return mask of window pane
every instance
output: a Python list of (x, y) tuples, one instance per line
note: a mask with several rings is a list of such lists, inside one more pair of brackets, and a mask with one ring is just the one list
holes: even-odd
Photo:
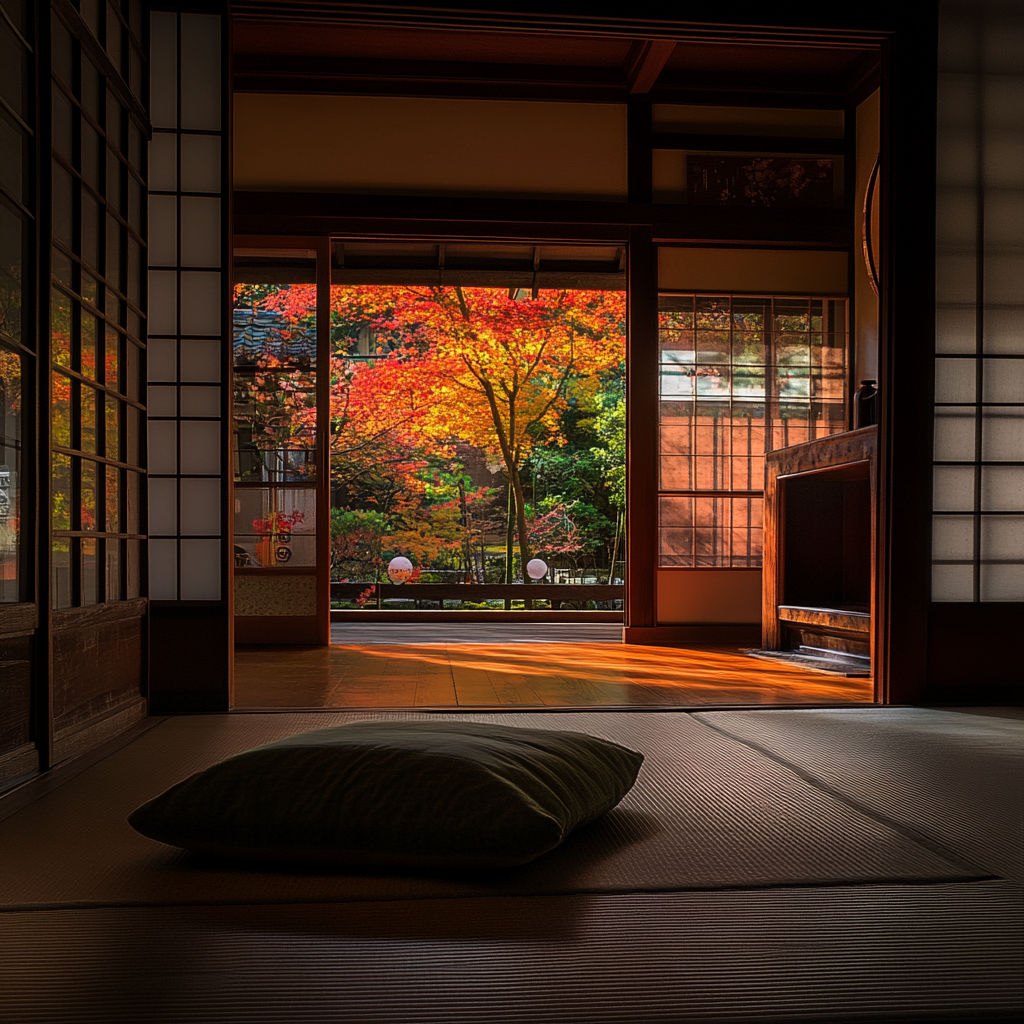
[(98, 189), (100, 169), (101, 140), (95, 130), (83, 119), (80, 126), (81, 138), (81, 160), (80, 169), (84, 180), (95, 189)]
[(32, 122), (29, 110), (29, 66), (28, 53), (4, 20), (0, 18), (0, 95), (26, 122)]
[(97, 318), (82, 308), (80, 315), (80, 357), (78, 363), (78, 368), (82, 374), (92, 379), (96, 379), (96, 350)]
[(247, 553), (249, 559), (247, 564), (254, 567), (276, 568), (316, 565), (315, 552), (316, 505), (314, 489), (245, 488), (236, 491), (235, 532), (235, 543)]
[(120, 413), (121, 403), (111, 395), (106, 395), (104, 400), (105, 408), (105, 451), (106, 457), (120, 462)]
[(140, 475), (135, 472), (127, 471), (125, 475), (125, 531), (130, 534), (140, 534)]
[(937, 561), (970, 561), (974, 556), (974, 516), (947, 516), (939, 515), (934, 517), (933, 536), (933, 558)]
[[(316, 383), (314, 370), (316, 346), (315, 289), (307, 285), (252, 284), (235, 286), (234, 334), (235, 466), (236, 478), (242, 481), (268, 481), (311, 480), (315, 477)], [(277, 311), (283, 299), (297, 310), (289, 319)]]
[(120, 568), (122, 559), (121, 554), (125, 541), (108, 538), (105, 542), (106, 570), (105, 575), (106, 601), (118, 601), (123, 599)]
[(1021, 460), (1024, 449), (1024, 406), (984, 408), (982, 416), (982, 461), (1012, 462)]
[(762, 556), (761, 516), (765, 453), (846, 429), (846, 301), (809, 298), (662, 296), (659, 307), (661, 379), (660, 484), (662, 492), (697, 492), (692, 499), (693, 522), (685, 527), (673, 522), (674, 506), (661, 499), (661, 564), (677, 566), (758, 567)]
[(221, 544), (220, 540), (204, 539), (192, 539), (180, 541), (180, 562), (181, 570), (180, 595), (182, 600), (219, 600), (221, 596)]
[(936, 403), (973, 403), (976, 399), (976, 359), (963, 359), (941, 358), (936, 360), (935, 399)]
[(141, 595), (141, 545), (138, 540), (129, 540), (125, 546), (126, 556), (126, 564), (125, 568), (126, 584), (125, 598), (132, 601)]
[(61, 155), (69, 165), (72, 161), (72, 108), (70, 102), (63, 93), (55, 88), (53, 95), (53, 140), (54, 150)]
[(988, 403), (1005, 403), (1024, 404), (1024, 359), (999, 359), (989, 358), (984, 361), (984, 401)]
[[(125, 284), (121, 268), (121, 251), (122, 229), (120, 224), (112, 217), (108, 215), (106, 223), (106, 248), (105, 275), (108, 281), (121, 291), (125, 291)], [(116, 308), (114, 314), (116, 318)]]
[(109, 4), (106, 16), (106, 50), (115, 68), (121, 72), (121, 43), (122, 27), (120, 21), (115, 13), (115, 8), (114, 4)]
[(82, 189), (81, 198), (82, 219), (81, 226), (81, 255), (84, 262), (94, 269), (99, 269), (99, 227), (100, 221), (98, 204), (92, 196)]
[(99, 543), (96, 539), (84, 538), (80, 541), (81, 561), (82, 605), (86, 606), (95, 605), (100, 599), (99, 590), (100, 574), (97, 562)]
[(53, 510), (53, 529), (58, 530), (71, 530), (71, 460), (69, 456), (56, 452), (52, 457), (52, 485), (51, 498)]
[(97, 392), (87, 385), (74, 381), (73, 386), (79, 393), (80, 427), (80, 448), (85, 452), (96, 453)]
[(181, 50), (182, 68), (188, 68), (188, 74), (181, 75), (180, 90), (181, 100), (180, 127), (191, 130), (219, 130), (221, 126), (221, 85), (220, 20), (214, 17), (184, 13), (181, 17)]
[(149, 146), (149, 182), (151, 191), (174, 191), (177, 186), (177, 145), (176, 136), (172, 134), (155, 132)]
[(98, 113), (100, 101), (100, 81), (97, 71), (83, 51), (81, 63), (81, 101), (83, 109), (90, 114), (93, 118), (98, 119)]
[(974, 408), (936, 407), (935, 412), (934, 439), (934, 457), (936, 461), (963, 462), (973, 462), (975, 455), (975, 413)]
[(53, 445), (66, 448), (71, 447), (71, 397), (72, 383), (68, 377), (56, 372), (52, 374), (51, 387), (51, 437)]
[(104, 382), (110, 387), (120, 390), (118, 370), (119, 364), (120, 334), (109, 325), (105, 325), (104, 355)]
[(971, 466), (936, 466), (934, 470), (933, 485), (933, 510), (946, 512), (959, 511), (973, 512), (975, 508), (975, 468)]
[(985, 511), (1015, 511), (1024, 509), (1024, 466), (986, 466), (981, 468), (981, 508)]
[(222, 139), (217, 136), (181, 135), (182, 157), (182, 191), (218, 193), (221, 191), (221, 155)]
[(21, 218), (0, 201), (0, 334), (18, 340), (22, 338), (23, 276), (23, 252), (24, 238), (27, 226)]
[(973, 600), (973, 568), (970, 564), (964, 565), (935, 564), (932, 571), (932, 600), (939, 602), (969, 602)]
[(221, 468), (221, 438), (220, 423), (212, 421), (190, 421), (182, 420), (179, 427), (181, 438), (181, 472), (190, 474), (219, 475)]
[(21, 577), (20, 512), (22, 415), (22, 356), (0, 345), (0, 603), (14, 603), (25, 599), (25, 582)]
[(4, 112), (0, 109), (0, 183), (15, 197), (27, 203), (27, 187), (28, 180), (26, 174), (27, 140), (21, 128), (12, 123)]
[(53, 169), (52, 196), (52, 208), (54, 237), (69, 248), (73, 248), (73, 237), (72, 233), (73, 217), (73, 187), (72, 178), (66, 171), (55, 164)]
[(71, 580), (71, 551), (74, 543), (70, 538), (54, 538), (51, 558), (52, 592), (52, 601), (54, 609), (62, 609), (71, 607), (72, 603)]
[(52, 44), (52, 71), (69, 87), (72, 83), (72, 39), (59, 18), (51, 18)]
[(196, 535), (219, 536), (221, 532), (221, 520), (220, 477), (214, 478), (187, 478), (181, 480), (181, 535)]
[(121, 530), (120, 508), (120, 471), (115, 467), (106, 466), (105, 471), (106, 482), (105, 487), (105, 506), (106, 516), (105, 531), (115, 533)]
[(77, 528), (84, 531), (94, 531), (97, 527), (97, 464), (89, 460), (82, 459), (80, 463), (80, 524)]

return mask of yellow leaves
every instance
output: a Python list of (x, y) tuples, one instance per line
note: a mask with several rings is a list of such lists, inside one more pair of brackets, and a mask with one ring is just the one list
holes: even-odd
[(537, 299), (514, 301), (503, 290), (474, 288), (436, 288), (428, 289), (398, 289), (395, 304), (396, 317), (420, 322), (431, 342), (430, 360), (444, 369), (431, 383), (435, 398), (430, 417), (435, 426), (495, 454), (511, 454), (520, 463), (534, 446), (538, 426), (549, 432), (557, 430), (559, 417), (568, 405), (568, 393), (598, 389), (597, 372), (620, 364), (624, 356), (624, 296), (617, 292), (545, 292)]

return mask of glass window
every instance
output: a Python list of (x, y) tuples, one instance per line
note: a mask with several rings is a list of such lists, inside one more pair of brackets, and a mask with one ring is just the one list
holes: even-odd
[[(264, 270), (255, 274), (239, 269), (243, 280), (236, 284), (233, 315), (235, 476), (240, 482), (311, 482), (315, 481), (316, 409), (316, 324), (314, 260), (295, 259), (296, 268), (281, 276), (288, 280), (305, 270), (311, 283), (264, 283), (275, 275)], [(260, 277), (260, 281), (245, 281), (246, 277)]]
[(765, 453), (846, 429), (846, 302), (842, 299), (665, 295), (660, 301), (660, 562), (661, 566), (745, 568), (762, 565), (761, 520)]
[(22, 424), (23, 402), (22, 380), (23, 356), (0, 343), (0, 603), (15, 603), (26, 599), (26, 582), (22, 569), (21, 531), (22, 447)]

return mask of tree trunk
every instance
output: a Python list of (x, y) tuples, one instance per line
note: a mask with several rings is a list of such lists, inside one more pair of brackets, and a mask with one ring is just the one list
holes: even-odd
[[(506, 532), (505, 557), (505, 582), (507, 586), (514, 582), (513, 566), (513, 536), (514, 532), (513, 509), (514, 495), (510, 470), (507, 494)], [(506, 597), (504, 604), (505, 610), (511, 610), (511, 598)]]
[(474, 582), (473, 562), (467, 505), (464, 480), (460, 477), (458, 481), (458, 486), (461, 520), (464, 531), (463, 540), (464, 570), (464, 583), (470, 583)]
[(618, 510), (617, 515), (608, 579), (608, 585), (613, 583), (616, 558), (619, 545), (621, 530), (621, 525), (624, 514), (622, 510)]
[(518, 532), (520, 555), (524, 579), (524, 583), (529, 583), (529, 578), (526, 567), (532, 556), (530, 551), (528, 530), (525, 511), (525, 501), (522, 482), (518, 467), (512, 465), (509, 469), (510, 481), (512, 485), (515, 501), (516, 523)]
[[(525, 510), (525, 501), (521, 477), (517, 466), (512, 466), (510, 470), (510, 480), (512, 484), (516, 507), (516, 518), (519, 541), (521, 564), (524, 585), (532, 582), (527, 572), (527, 565), (531, 558), (528, 531)], [(533, 609), (532, 599), (525, 598), (524, 609)]]

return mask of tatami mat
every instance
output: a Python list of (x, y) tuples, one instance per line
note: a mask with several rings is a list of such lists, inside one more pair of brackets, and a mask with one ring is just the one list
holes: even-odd
[(682, 1024), (686, 1022), (816, 1022), (820, 1024), (1018, 1021), (1023, 1005), (1021, 888), (1003, 881), (940, 885), (867, 885), (842, 888), (438, 900), (320, 905), (88, 909), (6, 914), (0, 923), (0, 1015), (7, 1024), (515, 1024)]
[(992, 873), (1024, 883), (1024, 720), (921, 708), (845, 709), (730, 711), (698, 713), (694, 717), (728, 735), (749, 742), (823, 786), (916, 835), (941, 843), (944, 848)]
[(636, 787), (615, 811), (532, 864), (505, 872), (428, 878), (245, 870), (208, 862), (138, 836), (124, 820), (135, 807), (177, 781), (223, 757), (289, 734), (365, 718), (426, 718), (421, 712), (320, 713), (180, 717), (168, 720), (0, 824), (0, 883), (6, 908), (150, 904), (247, 903), (426, 898), (581, 892), (600, 893), (793, 885), (837, 885), (889, 881), (943, 881), (983, 877), (984, 871), (933, 844), (931, 850), (843, 799), (836, 798), (770, 758), (683, 713), (574, 712), (444, 715), (542, 728), (571, 729), (606, 737), (644, 752), (647, 758)]

